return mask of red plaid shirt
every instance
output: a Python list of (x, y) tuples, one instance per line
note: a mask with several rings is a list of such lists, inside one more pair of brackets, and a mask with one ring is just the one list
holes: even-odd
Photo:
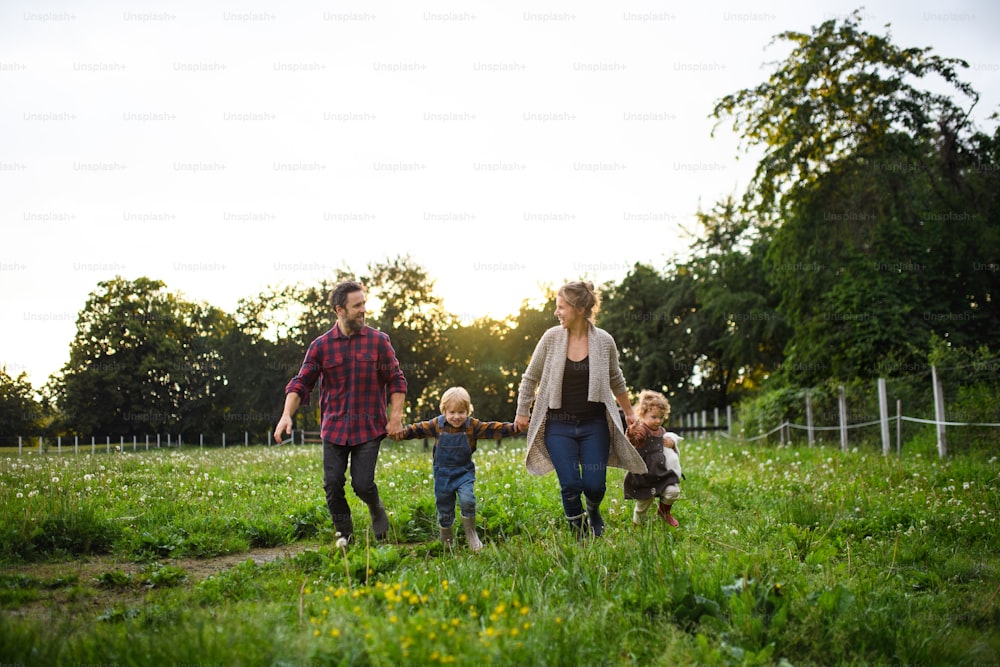
[(335, 324), (329, 331), (315, 339), (309, 346), (299, 373), (289, 381), (285, 389), (286, 394), (294, 392), (301, 397), (303, 405), (308, 405), (316, 380), (321, 379), (320, 392), (322, 422), (321, 433), (323, 440), (341, 445), (355, 445), (386, 436), (387, 419), (386, 406), (390, 394), (406, 392), (407, 384), (388, 336), (384, 333), (367, 326), (355, 335), (345, 336)]

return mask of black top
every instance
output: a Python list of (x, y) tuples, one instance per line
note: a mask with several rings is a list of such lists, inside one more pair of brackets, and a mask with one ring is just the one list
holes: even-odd
[(558, 410), (549, 410), (548, 419), (558, 419), (570, 421), (580, 421), (602, 417), (606, 408), (603, 403), (588, 401), (589, 375), (589, 356), (579, 361), (566, 360), (562, 383), (562, 407)]

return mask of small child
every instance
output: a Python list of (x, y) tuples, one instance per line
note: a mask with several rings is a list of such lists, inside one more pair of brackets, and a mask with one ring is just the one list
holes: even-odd
[(437, 438), (433, 453), (434, 486), (441, 541), (449, 545), (453, 543), (456, 495), (459, 504), (463, 528), (471, 550), (476, 553), (483, 548), (476, 530), (476, 499), (474, 493), (475, 469), (472, 457), (479, 438), (494, 439), (515, 435), (514, 425), (510, 422), (484, 422), (470, 416), (473, 410), (469, 393), (463, 387), (451, 387), (443, 393), (440, 404), (441, 415), (434, 419), (406, 426), (397, 440), (431, 437)]
[(655, 498), (660, 498), (657, 514), (672, 527), (680, 525), (671, 513), (672, 504), (679, 496), (679, 483), (682, 476), (677, 448), (677, 444), (682, 438), (663, 429), (662, 424), (669, 418), (670, 406), (665, 396), (656, 391), (644, 390), (640, 393), (635, 412), (638, 419), (634, 425), (628, 428), (626, 435), (639, 452), (649, 469), (646, 474), (627, 473), (624, 480), (624, 498), (637, 500), (633, 515), (633, 525), (640, 525)]

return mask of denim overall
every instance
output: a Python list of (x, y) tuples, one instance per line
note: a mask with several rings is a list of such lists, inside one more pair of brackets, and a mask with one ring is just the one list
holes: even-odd
[(453, 433), (445, 431), (447, 423), (442, 414), (437, 419), (438, 434), (433, 456), (434, 487), (439, 525), (444, 528), (452, 526), (455, 520), (455, 503), (457, 494), (461, 515), (465, 517), (474, 517), (476, 513), (476, 501), (474, 493), (475, 467), (472, 458), (473, 450), (468, 438), (468, 430), (470, 423), (467, 419), (463, 432)]

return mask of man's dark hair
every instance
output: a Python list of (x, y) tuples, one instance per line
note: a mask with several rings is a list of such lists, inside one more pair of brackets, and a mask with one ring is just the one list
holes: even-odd
[(364, 286), (355, 281), (345, 281), (338, 284), (330, 293), (329, 298), (329, 302), (334, 311), (338, 307), (342, 308), (346, 307), (347, 296), (351, 293), (364, 290)]

